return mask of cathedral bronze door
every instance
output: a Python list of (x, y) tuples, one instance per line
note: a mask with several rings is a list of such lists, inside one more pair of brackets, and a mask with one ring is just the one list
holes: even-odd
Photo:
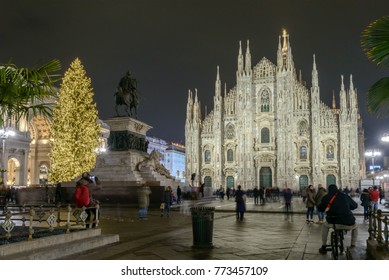
[(234, 178), (233, 176), (229, 176), (226, 178), (226, 182), (227, 188), (234, 188)]
[(330, 175), (327, 175), (326, 181), (326, 185), (327, 187), (332, 184), (336, 184), (336, 177), (332, 174), (328, 174)]
[(259, 183), (260, 187), (272, 187), (272, 172), (270, 167), (262, 167), (260, 170), (260, 181)]
[(204, 183), (205, 187), (212, 187), (212, 178), (210, 176), (206, 176), (204, 179)]
[(308, 187), (308, 177), (309, 176), (303, 175), (299, 177), (299, 184), (300, 190), (304, 190), (303, 189)]

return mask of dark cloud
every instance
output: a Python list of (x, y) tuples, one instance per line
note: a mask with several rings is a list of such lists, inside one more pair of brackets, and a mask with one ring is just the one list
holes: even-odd
[(17, 65), (30, 66), (58, 57), (62, 62), (64, 73), (72, 60), (79, 57), (91, 78), (100, 115), (104, 119), (114, 116), (114, 91), (121, 77), (129, 70), (138, 81), (140, 96), (140, 119), (154, 127), (149, 133), (169, 141), (184, 142), (184, 124), (188, 89), (197, 88), (202, 105), (210, 110), (213, 105), (214, 85), (217, 65), (219, 65), (222, 82), (229, 89), (235, 85), (235, 75), (239, 42), (241, 40), (244, 47), (249, 39), (253, 66), (264, 56), (275, 63), (278, 38), (283, 27), (289, 31), (296, 68), (302, 71), (303, 77), (310, 87), (313, 53), (316, 57), (322, 100), (330, 105), (333, 91), (338, 98), (340, 86), (340, 75), (344, 74), (347, 87), (349, 75), (353, 73), (354, 83), (358, 90), (360, 107), (365, 126), (367, 147), (384, 147), (379, 141), (380, 135), (389, 130), (386, 120), (378, 120), (367, 114), (365, 106), (365, 94), (370, 85), (383, 76), (388, 75), (388, 70), (378, 68), (365, 57), (359, 45), (361, 31), (372, 21), (386, 14), (389, 7), (388, 0), (325, 0), (314, 1), (310, 0), (286, 1), (282, 0), (205, 1), (115, 0), (40, 0), (30, 1), (3, 1), (0, 16), (6, 28), (0, 29), (0, 62), (7, 62), (11, 57)]

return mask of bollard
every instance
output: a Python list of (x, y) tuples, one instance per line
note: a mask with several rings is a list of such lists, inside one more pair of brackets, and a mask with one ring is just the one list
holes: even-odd
[(212, 241), (213, 237), (213, 224), (215, 208), (213, 207), (192, 207), (191, 210), (192, 219), (193, 241), (193, 248), (213, 248), (213, 243)]

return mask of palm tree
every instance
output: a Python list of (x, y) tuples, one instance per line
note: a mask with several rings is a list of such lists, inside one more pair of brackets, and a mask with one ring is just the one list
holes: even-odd
[(61, 67), (59, 60), (55, 59), (41, 66), (31, 69), (23, 68), (19, 68), (15, 65), (10, 63), (0, 66), (0, 128), (5, 128), (7, 119), (11, 116), (17, 119), (24, 117), (28, 118), (31, 115), (41, 115), (50, 117), (52, 104), (48, 102), (48, 98), (54, 94), (53, 88), (54, 84), (60, 76), (59, 74), (53, 74), (53, 72), (59, 71)]
[[(389, 16), (384, 16), (376, 20), (367, 26), (367, 28), (362, 32), (361, 45), (368, 58), (379, 66), (389, 67)], [(367, 103), (368, 111), (379, 117), (387, 116), (389, 113), (389, 77), (382, 78), (372, 85), (367, 94)]]

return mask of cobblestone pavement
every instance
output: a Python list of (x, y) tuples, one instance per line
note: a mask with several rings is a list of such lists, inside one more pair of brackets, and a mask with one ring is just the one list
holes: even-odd
[[(188, 260), (193, 259), (202, 260), (206, 259), (219, 260), (326, 260), (331, 258), (330, 252), (325, 255), (319, 255), (318, 250), (321, 245), (321, 225), (315, 224), (306, 224), (304, 203), (300, 199), (296, 199), (293, 203), (294, 214), (285, 215), (283, 206), (281, 202), (271, 202), (264, 205), (256, 205), (249, 199), (244, 221), (240, 222), (236, 220), (234, 211), (235, 203), (231, 200), (206, 200), (185, 202), (180, 206), (174, 205), (170, 217), (160, 217), (159, 209), (151, 209), (148, 216), (148, 220), (137, 220), (137, 207), (114, 205), (116, 206), (103, 206), (100, 225), (103, 234), (119, 234), (120, 242), (74, 256), (67, 257), (66, 259), (80, 259), (93, 260), (97, 259), (136, 260)], [(193, 206), (215, 207), (213, 230), (213, 248), (193, 249), (192, 219), (187, 210)], [(364, 223), (361, 215), (362, 209), (358, 208), (355, 212), (359, 228), (359, 234), (354, 259), (369, 259), (366, 255), (366, 245), (368, 224)], [(350, 232), (345, 237), (345, 246), (350, 244)], [(346, 259), (344, 255), (340, 259)]]

